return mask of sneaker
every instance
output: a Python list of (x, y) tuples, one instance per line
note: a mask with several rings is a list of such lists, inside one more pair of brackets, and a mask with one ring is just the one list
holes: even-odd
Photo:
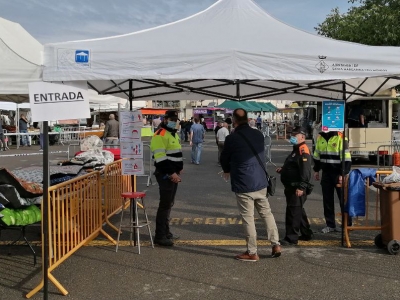
[(272, 251), (271, 256), (274, 258), (280, 257), (281, 256), (281, 252), (282, 250), (281, 246), (276, 244), (277, 245), (273, 245), (272, 247)]
[(37, 150), (41, 152), (44, 150), (42, 149)]
[(253, 254), (251, 254), (247, 251), (242, 254), (237, 255), (236, 254), (235, 259), (243, 261), (253, 262), (257, 262), (259, 259), (259, 255), (258, 257), (257, 253)]
[(155, 238), (154, 240), (154, 244), (156, 244), (160, 246), (167, 246), (165, 247), (173, 246), (173, 244), (174, 244), (172, 239), (169, 239), (166, 237), (162, 238)]
[(336, 228), (332, 228), (328, 226), (324, 228), (321, 230), (322, 231), (320, 232), (325, 234), (326, 233), (333, 232), (337, 232), (337, 229)]

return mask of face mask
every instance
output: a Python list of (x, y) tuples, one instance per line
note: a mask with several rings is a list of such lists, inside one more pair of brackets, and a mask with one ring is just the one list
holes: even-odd
[(172, 121), (168, 121), (167, 126), (168, 128), (175, 129), (176, 128), (176, 124), (177, 122)]
[(293, 136), (291, 136), (289, 142), (293, 145), (297, 145), (298, 143), (297, 137)]

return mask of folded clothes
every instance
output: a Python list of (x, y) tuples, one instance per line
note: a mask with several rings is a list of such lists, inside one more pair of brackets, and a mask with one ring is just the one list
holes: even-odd
[(24, 181), (23, 179), (18, 178), (11, 173), (11, 172), (4, 168), (0, 168), (0, 184), (6, 184), (13, 186), (23, 198), (32, 198), (40, 196), (43, 194), (43, 190), (41, 185), (37, 183), (33, 182)]
[[(35, 166), (37, 167), (29, 167), (17, 170), (12, 171), (13, 174), (20, 179), (32, 182), (41, 183), (43, 182), (43, 167)], [(82, 169), (82, 166), (74, 165), (70, 165), (68, 166), (50, 166), (49, 170), (50, 176), (50, 180), (56, 179), (62, 177), (69, 175), (70, 176), (77, 176)]]

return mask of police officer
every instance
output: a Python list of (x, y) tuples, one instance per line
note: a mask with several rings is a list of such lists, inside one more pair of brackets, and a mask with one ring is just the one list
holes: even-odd
[[(327, 233), (337, 231), (336, 227), (334, 205), (334, 191), (336, 190), (338, 196), (341, 209), (343, 210), (343, 202), (341, 198), (341, 189), (335, 185), (342, 183), (342, 151), (345, 146), (345, 167), (344, 174), (348, 174), (351, 167), (351, 156), (348, 147), (348, 141), (343, 142), (343, 136), (341, 132), (332, 132), (320, 132), (315, 148), (314, 155), (314, 176), (315, 180), (320, 180), (319, 171), (322, 170), (321, 187), (322, 187), (324, 214), (326, 222), (326, 227), (321, 230), (322, 233)], [(347, 225), (351, 226), (351, 219)]]
[(285, 187), (284, 192), (287, 204), (285, 222), (286, 234), (283, 240), (279, 241), (283, 245), (297, 245), (299, 240), (310, 240), (312, 237), (312, 231), (311, 231), (307, 216), (303, 207), (307, 197), (307, 191), (310, 187), (311, 171), (311, 157), (309, 149), (305, 142), (306, 132), (300, 126), (296, 126), (292, 131), (290, 142), (293, 146), (292, 152), (285, 160), (283, 167), (277, 169), (276, 171), (281, 174), (281, 181)]
[(154, 174), (159, 185), (160, 199), (156, 220), (155, 243), (161, 246), (172, 246), (174, 237), (170, 231), (169, 224), (171, 208), (174, 204), (174, 200), (179, 182), (181, 182), (180, 174), (183, 168), (183, 162), (182, 151), (180, 141), (176, 130), (178, 117), (178, 112), (175, 110), (168, 110), (165, 115), (165, 122), (160, 123), (160, 128), (157, 130), (152, 138), (150, 146), (155, 162), (155, 170)]

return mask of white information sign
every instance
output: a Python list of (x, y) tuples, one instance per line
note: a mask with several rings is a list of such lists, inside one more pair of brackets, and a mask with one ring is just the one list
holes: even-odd
[(141, 127), (143, 127), (142, 116), (141, 111), (120, 111), (120, 124), (121, 128), (120, 137), (120, 143), (127, 142), (137, 142), (141, 141)]
[(142, 115), (140, 110), (135, 110), (137, 111), (120, 111), (120, 122), (121, 122), (123, 126), (130, 125), (128, 126), (142, 127), (143, 125)]
[(141, 141), (141, 129), (143, 125), (142, 115), (140, 110), (136, 110), (134, 111), (119, 111), (120, 133), (120, 145), (121, 157), (125, 159), (122, 162), (122, 174), (127, 175), (144, 175), (143, 156), (143, 144)]
[(32, 121), (36, 122), (56, 120), (90, 118), (90, 111), (87, 87), (86, 83), (78, 83), (64, 84), (41, 82), (37, 82), (33, 83), (29, 83), (29, 94), (32, 117)]
[(121, 142), (120, 147), (120, 153), (122, 158), (142, 158), (143, 160), (143, 143), (139, 141), (140, 142), (131, 141), (133, 142)]
[(121, 143), (128, 142), (128, 143), (133, 142), (140, 142), (141, 140), (141, 127), (129, 126), (125, 125), (125, 127), (121, 127), (120, 137), (120, 141)]
[(126, 159), (122, 160), (122, 174), (127, 175), (143, 175), (144, 173), (144, 168), (143, 159)]

